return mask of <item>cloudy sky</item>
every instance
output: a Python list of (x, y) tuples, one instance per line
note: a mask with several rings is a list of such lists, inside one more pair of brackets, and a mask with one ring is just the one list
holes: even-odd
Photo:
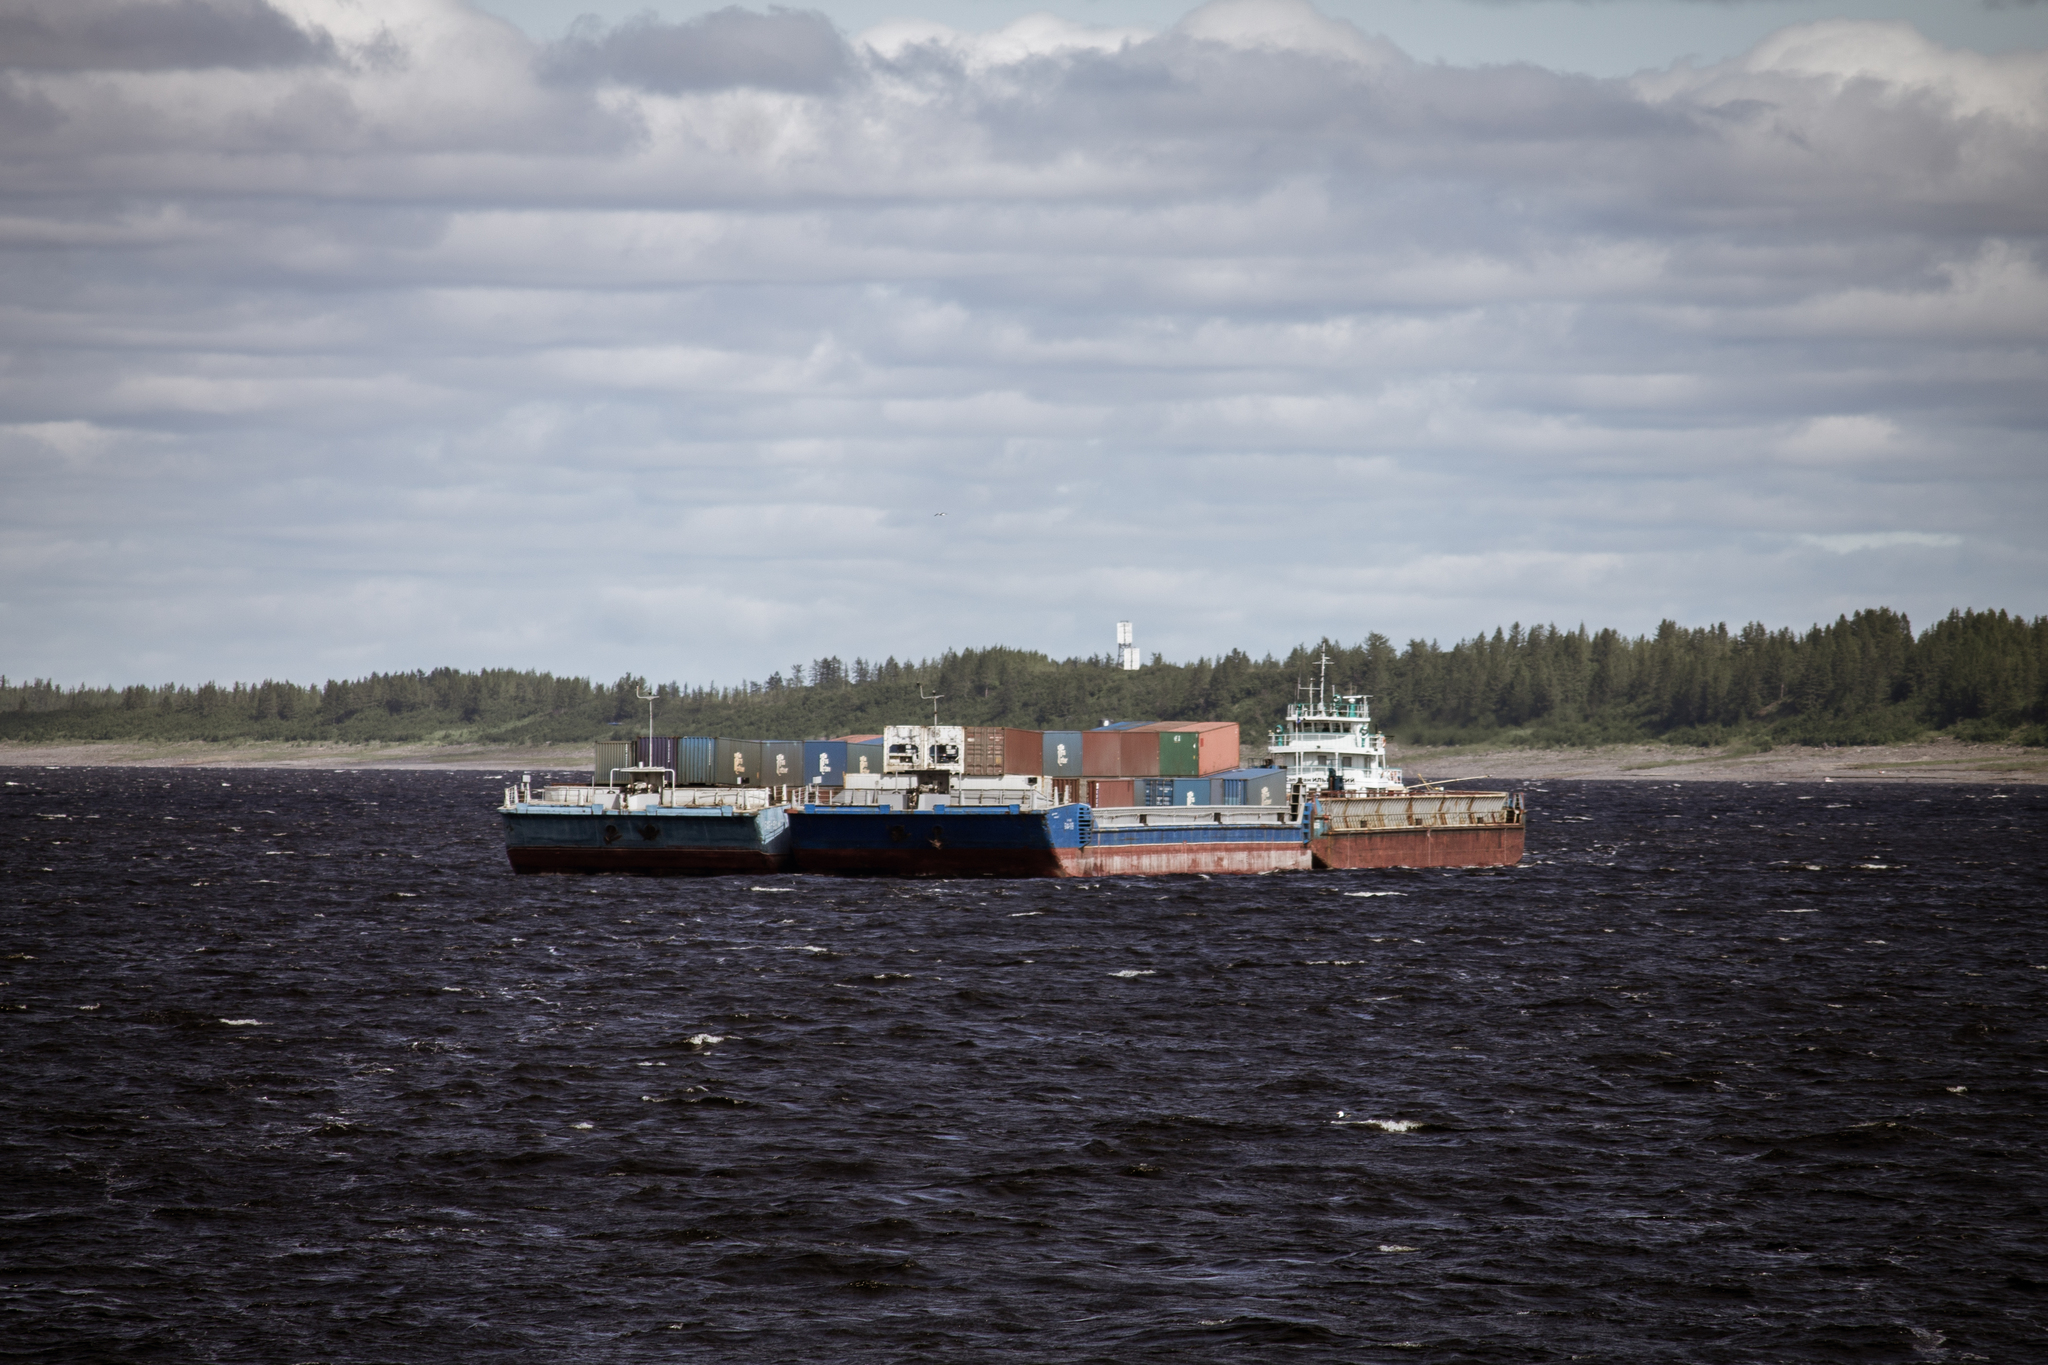
[(328, 676), (446, 664), (731, 682), (824, 654), (915, 656), (973, 643), (1103, 653), (1119, 617), (1170, 658), (1366, 633), (1451, 639), (1516, 619), (1652, 630), (1660, 618), (1799, 625), (1889, 603), (1924, 624), (1954, 605), (2048, 612), (2048, 6), (1963, 0), (1347, 0), (1009, 4), (850, 0), (821, 10), (487, 0), (0, 0), (0, 672), (96, 682)]

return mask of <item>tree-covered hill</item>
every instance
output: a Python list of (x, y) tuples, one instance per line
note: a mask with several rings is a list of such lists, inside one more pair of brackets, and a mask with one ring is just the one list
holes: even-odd
[(2048, 742), (2048, 619), (1958, 610), (1916, 637), (1904, 615), (1878, 607), (1805, 631), (1663, 625), (1650, 637), (1518, 625), (1444, 648), (1419, 640), (1398, 651), (1383, 635), (1297, 647), (1284, 658), (1254, 659), (1242, 652), (1125, 672), (1109, 656), (1061, 660), (1010, 647), (959, 650), (916, 663), (821, 658), (762, 680), (713, 689), (623, 677), (609, 684), (516, 670), (397, 672), (307, 687), (283, 682), (66, 689), (51, 681), (0, 682), (0, 740), (581, 742), (645, 726), (647, 711), (637, 692), (658, 690), (654, 724), (663, 733), (795, 738), (868, 731), (930, 717), (919, 691), (940, 693), (943, 722), (1082, 729), (1107, 719), (1238, 720), (1250, 742), (1263, 735), (1327, 650), (1334, 685), (1374, 695), (1375, 716), (1397, 737), (1410, 742), (1600, 743), (1658, 738), (1700, 744), (1743, 738), (1800, 743), (1883, 743), (1938, 729), (1967, 739)]

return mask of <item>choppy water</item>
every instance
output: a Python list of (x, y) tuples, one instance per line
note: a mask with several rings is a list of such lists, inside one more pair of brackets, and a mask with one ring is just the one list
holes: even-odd
[(1663, 1361), (2048, 1360), (2048, 1226), (2041, 1122), (2048, 1075), (2048, 931), (2042, 924), (2045, 795), (2038, 789), (1535, 784), (1527, 864), (1513, 871), (1319, 874), (1081, 884), (512, 878), (500, 848), (494, 775), (6, 769), (0, 795), (0, 1243), (5, 1359), (255, 1361), (1021, 1360)]

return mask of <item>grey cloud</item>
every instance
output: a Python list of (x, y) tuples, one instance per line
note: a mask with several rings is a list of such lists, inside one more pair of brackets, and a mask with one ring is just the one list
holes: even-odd
[(328, 33), (305, 30), (263, 0), (31, 0), (0, 10), (0, 66), (26, 70), (79, 70), (256, 69), (313, 65), (335, 61), (337, 48)]
[[(1628, 81), (1417, 63), (1363, 38), (1326, 49), (1168, 33), (1144, 42), (1012, 49), (974, 39), (832, 48), (804, 81), (741, 80), (704, 22), (594, 31), (544, 52), (448, 0), (409, 0), (390, 21), (412, 58), (399, 70), (262, 71), (162, 96), (154, 79), (22, 76), (63, 129), (0, 145), (11, 194), (0, 237), (0, 632), (4, 668), (112, 678), (340, 672), (454, 661), (703, 678), (786, 666), (790, 653), (899, 654), (989, 638), (1087, 653), (1108, 621), (1136, 614), (1145, 644), (1176, 654), (1342, 633), (1455, 634), (1517, 617), (1652, 627), (1660, 615), (1796, 624), (1882, 598), (1921, 616), (1960, 602), (2044, 611), (2048, 344), (2048, 108), (2041, 53), (1980, 60), (1877, 25), (1800, 32), (1740, 60)], [(812, 17), (722, 14), (799, 52)], [(636, 75), (625, 33), (698, 44)], [(1331, 551), (1296, 574), (1297, 541)]]
[(855, 68), (851, 48), (830, 20), (821, 13), (772, 7), (765, 13), (729, 7), (674, 24), (647, 13), (610, 29), (588, 16), (541, 56), (541, 70), (552, 80), (567, 83), (613, 82), (662, 93), (742, 87), (808, 92), (827, 91)]

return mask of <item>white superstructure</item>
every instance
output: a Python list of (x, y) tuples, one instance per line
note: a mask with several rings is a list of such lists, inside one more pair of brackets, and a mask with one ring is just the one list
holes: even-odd
[(1272, 732), (1268, 748), (1274, 759), (1289, 770), (1290, 787), (1319, 791), (1339, 789), (1348, 794), (1375, 795), (1394, 793), (1404, 789), (1401, 770), (1387, 767), (1385, 736), (1372, 730), (1366, 694), (1331, 694), (1327, 678), (1329, 658), (1322, 656), (1318, 678), (1303, 688), (1307, 700), (1288, 706), (1284, 722)]

